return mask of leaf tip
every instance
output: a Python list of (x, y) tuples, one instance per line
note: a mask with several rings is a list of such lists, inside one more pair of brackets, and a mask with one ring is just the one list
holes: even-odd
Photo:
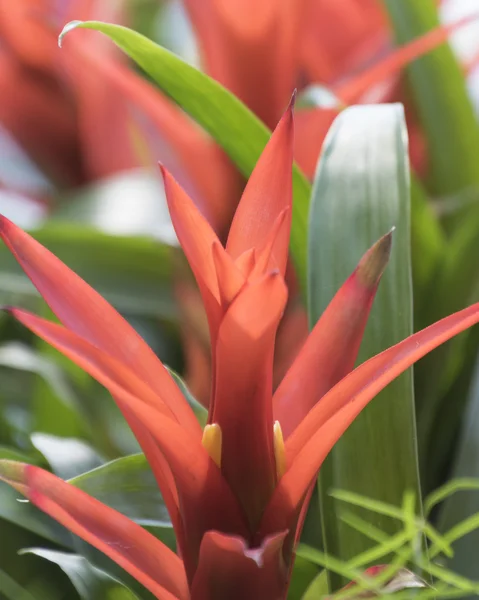
[(165, 165), (160, 161), (157, 162), (158, 166), (163, 179), (165, 179), (167, 172)]
[(294, 107), (296, 102), (297, 96), (298, 95), (297, 88), (295, 88), (292, 93), (291, 100), (290, 98), (289, 108), (292, 110)]
[(26, 471), (29, 466), (28, 464), (6, 459), (0, 459), (0, 480), (8, 484), (21, 492), (25, 484), (26, 475)]
[(73, 20), (75, 21), (71, 21), (64, 26), (58, 38), (58, 44), (59, 48), (62, 48), (63, 39), (67, 33), (68, 33), (79, 26), (84, 22), (79, 20)]
[(389, 261), (392, 245), (392, 239), (395, 226), (390, 231), (380, 238), (366, 253), (362, 258), (356, 270), (356, 274), (361, 284), (366, 287), (371, 288), (377, 285)]
[(7, 232), (10, 222), (4, 215), (0, 214), (0, 235), (3, 239), (3, 237)]

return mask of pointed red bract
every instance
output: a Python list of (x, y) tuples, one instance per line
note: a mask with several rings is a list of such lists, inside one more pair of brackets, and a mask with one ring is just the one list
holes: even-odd
[(212, 247), (214, 243), (220, 243), (216, 234), (188, 195), (162, 165), (160, 165), (165, 187), (166, 196), (170, 214), (178, 239), (199, 284), (207, 289), (213, 298), (219, 302), (218, 284), (212, 254)]
[[(252, 531), (258, 522), (265, 504), (271, 495), (275, 482), (275, 467), (273, 443), (272, 387), (272, 362), (276, 330), (287, 299), (286, 286), (278, 273), (271, 273), (244, 288), (230, 306), (220, 326), (216, 348), (215, 393), (211, 421), (220, 425), (222, 434), (221, 471), (244, 508)], [(268, 297), (268, 303), (263, 302)]]
[(116, 385), (135, 395), (139, 399), (159, 412), (159, 417), (165, 417), (176, 420), (174, 414), (164, 401), (130, 369), (124, 364), (69, 330), (59, 325), (22, 310), (13, 308), (8, 310), (10, 314), (40, 337), (44, 339), (61, 351), (64, 355), (76, 362), (93, 377), (108, 388), (108, 381), (112, 381)]
[(127, 364), (142, 380), (163, 397), (178, 420), (193, 432), (199, 432), (199, 426), (193, 412), (162, 363), (139, 335), (99, 294), (48, 250), (0, 214), (0, 236), (9, 248), (59, 320), (68, 328), (115, 358)]
[(0, 479), (8, 483), (22, 493), (35, 505), (77, 535), (98, 549), (116, 562), (155, 595), (160, 600), (188, 599), (189, 595), (187, 582), (182, 562), (170, 549), (141, 527), (117, 511), (108, 507), (84, 492), (65, 482), (48, 472), (33, 466), (6, 460), (0, 460)]
[(292, 198), (292, 165), (294, 134), (293, 121), (293, 100), (272, 135), (250, 177), (231, 225), (226, 248), (229, 254), (235, 259), (250, 248), (262, 248), (268, 239), (272, 225), (285, 209), (290, 209), (285, 217), (288, 221), (288, 225), (284, 227), (275, 242), (273, 253), (276, 268), (284, 275), (288, 253)]
[(389, 233), (380, 240), (366, 253), (353, 273), (339, 290), (315, 326), (293, 364), (281, 382), (274, 395), (274, 419), (280, 421), (285, 439), (289, 436), (324, 394), (352, 370), (358, 353), (363, 334), (380, 278), (389, 258), (393, 233)]
[(219, 242), (215, 242), (212, 247), (212, 252), (219, 290), (219, 296), (222, 308), (226, 310), (245, 284), (246, 277), (242, 273), (228, 253), (224, 249)]

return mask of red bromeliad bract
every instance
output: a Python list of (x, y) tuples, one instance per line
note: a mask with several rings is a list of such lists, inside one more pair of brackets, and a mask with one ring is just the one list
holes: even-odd
[(162, 169), (171, 216), (180, 241), (197, 280), (207, 313), (212, 346), (212, 377), (208, 424), (202, 432), (191, 408), (166, 369), (142, 339), (108, 303), (45, 248), (5, 218), (0, 219), (0, 235), (61, 322), (59, 326), (18, 308), (7, 309), (14, 317), (77, 364), (109, 390), (142, 447), (161, 490), (176, 533), (179, 556), (137, 524), (61, 479), (37, 467), (5, 460), (0, 461), (0, 477), (29, 498), (31, 502), (110, 557), (160, 599), (284, 599), (310, 488), (329, 450), (370, 400), (409, 366), (443, 342), (479, 321), (478, 303), (406, 339), (352, 371), (367, 318), (391, 248), (391, 233), (385, 235), (367, 252), (332, 301), (274, 394), (272, 390), (272, 364), (276, 330), (288, 297), (284, 280), (291, 220), (292, 187), (293, 117), (291, 105), (281, 120), (251, 176), (233, 220), (225, 248), (193, 202), (167, 171)]

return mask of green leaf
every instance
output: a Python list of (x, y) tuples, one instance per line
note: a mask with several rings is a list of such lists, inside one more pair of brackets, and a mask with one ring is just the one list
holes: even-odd
[(443, 262), (446, 258), (447, 240), (439, 219), (427, 197), (426, 193), (421, 184), (416, 177), (411, 176), (411, 251), (413, 259), (412, 263), (414, 298), (414, 321), (416, 331), (431, 324), (431, 305), (429, 297), (431, 288), (433, 286), (439, 270), (443, 268)]
[(3, 519), (58, 545), (65, 548), (72, 548), (72, 538), (71, 534), (56, 522), (24, 499), (19, 493), (3, 483), (0, 486), (0, 519)]
[(15, 448), (0, 445), (0, 459), (14, 460), (21, 462), (26, 462), (31, 464), (36, 462), (33, 457), (25, 453), (19, 451)]
[[(135, 454), (112, 461), (104, 465), (70, 480), (72, 484), (141, 525), (168, 546), (175, 551), (176, 543), (174, 531), (156, 481), (143, 454)], [(75, 538), (75, 550), (93, 564), (109, 574), (120, 579), (136, 591), (138, 586), (121, 568), (101, 553), (80, 539)]]
[(310, 561), (300, 556), (296, 556), (294, 564), (287, 596), (288, 600), (299, 600), (303, 597), (305, 592), (309, 587), (311, 583), (315, 579), (318, 572), (318, 567)]
[(317, 600), (322, 598), (328, 595), (329, 591), (328, 584), (328, 578), (326, 570), (323, 569), (314, 579), (310, 584), (302, 597), (302, 600)]
[[(479, 332), (473, 329), (464, 333), (425, 358), (416, 370), (416, 389), (418, 401), (418, 428), (420, 453), (424, 474), (423, 484), (426, 491), (433, 489), (443, 481), (443, 473), (448, 467), (464, 412), (474, 366), (475, 356), (479, 342)], [(425, 296), (423, 315), (429, 321), (422, 324), (427, 325), (470, 304), (479, 300), (478, 278), (479, 266), (478, 212), (475, 219), (472, 214), (456, 226), (443, 251), (439, 267), (434, 273), (434, 278)], [(434, 302), (430, 302), (430, 298), (434, 298)]]
[[(38, 375), (44, 385), (45, 395), (42, 399), (42, 404), (37, 406), (32, 410), (31, 401), (28, 403), (29, 418), (28, 428), (38, 428), (58, 431), (66, 435), (85, 435), (89, 430), (89, 426), (85, 418), (84, 412), (63, 370), (46, 356), (24, 344), (16, 342), (8, 342), (0, 346), (0, 365), (17, 371), (30, 373)], [(25, 399), (20, 397), (27, 394), (30, 399), (33, 393), (30, 386), (24, 395), (20, 390), (16, 393), (8, 396), (8, 400), (17, 403)], [(42, 419), (48, 412), (49, 418)], [(23, 373), (20, 379), (25, 380)], [(50, 417), (54, 414), (54, 419)]]
[(77, 487), (140, 524), (167, 528), (171, 528), (171, 522), (153, 474), (143, 454), (135, 454), (126, 457), (120, 458), (71, 479), (70, 482)]
[[(479, 184), (479, 170), (477, 166), (477, 157), (479, 153), (479, 125), (466, 86), (466, 82), (462, 69), (448, 44), (444, 44), (410, 64), (406, 70), (413, 97), (427, 141), (431, 188), (436, 194), (446, 195)], [(396, 39), (400, 44), (404, 44), (439, 26), (438, 7), (436, 0), (383, 0), (389, 15)]]
[(31, 437), (33, 445), (40, 451), (47, 460), (52, 468), (53, 472), (59, 477), (63, 479), (68, 479), (100, 466), (104, 462), (100, 456), (87, 444), (80, 440), (72, 438), (64, 438), (42, 433), (34, 433)]
[[(173, 54), (138, 33), (123, 27), (95, 21), (80, 22), (74, 21), (65, 26), (60, 37), (60, 42), (65, 34), (78, 27), (97, 30), (108, 36), (133, 60), (146, 72), (165, 94), (171, 98), (209, 133), (225, 151), (245, 177), (249, 177), (261, 153), (269, 138), (270, 133), (264, 124), (244, 105), (232, 94), (211, 78), (189, 65)], [(305, 285), (306, 275), (306, 251), (305, 236), (310, 187), (305, 177), (295, 164), (293, 168), (293, 185), (294, 189), (293, 220), (291, 235), (291, 250), (300, 281)]]
[[(65, 223), (52, 223), (32, 232), (33, 237), (43, 244), (83, 278), (121, 312), (133, 315), (146, 315), (158, 318), (172, 318), (176, 316), (176, 310), (170, 286), (170, 248), (152, 239), (113, 236), (101, 233), (94, 229)], [(9, 251), (1, 244), (0, 249), (0, 303), (37, 306), (39, 295)]]
[[(412, 300), (409, 215), (410, 207), (410, 185), (406, 130), (403, 110), (400, 105), (355, 106), (345, 110), (335, 121), (326, 139), (314, 181), (309, 227), (308, 304), (310, 323), (314, 324), (367, 249), (391, 228), (395, 227), (391, 257), (379, 287), (362, 343), (357, 363), (364, 361), (412, 334)], [(351, 529), (337, 518), (338, 505), (327, 493), (332, 488), (346, 490), (399, 506), (406, 490), (412, 490), (420, 498), (415, 432), (415, 418), (412, 374), (409, 370), (388, 386), (362, 413), (336, 445), (321, 470), (320, 484), (325, 552), (346, 560), (370, 548), (370, 542), (360, 533)], [(376, 526), (393, 535), (401, 525), (384, 515), (373, 515)], [(333, 589), (341, 587), (342, 581), (333, 575)]]
[(110, 575), (93, 566), (83, 557), (79, 555), (55, 551), (42, 548), (30, 548), (22, 551), (22, 554), (33, 554), (55, 563), (66, 573), (82, 600), (136, 600), (139, 598), (135, 594), (122, 583)]
[[(134, 454), (110, 462), (98, 468), (73, 478), (70, 482), (100, 501), (123, 514), (142, 526), (168, 546), (175, 551), (176, 541), (172, 525), (157, 484), (146, 459), (143, 454)], [(118, 578), (126, 583), (136, 592), (139, 586), (121, 568), (103, 554), (82, 540), (75, 538), (75, 550), (87, 559), (92, 564), (114, 577)]]
[[(477, 562), (477, 546), (479, 542), (478, 515), (479, 509), (479, 387), (479, 358), (476, 362), (476, 371), (468, 402), (463, 418), (462, 428), (458, 440), (458, 453), (451, 474), (453, 480), (439, 492), (439, 499), (447, 493), (449, 494), (443, 505), (439, 518), (440, 530), (446, 538), (448, 529), (460, 526), (461, 522), (475, 515), (476, 521), (474, 530), (456, 540), (453, 545), (454, 557), (448, 561), (448, 567), (459, 574), (477, 580), (479, 579), (479, 570)], [(432, 495), (429, 504), (433, 505), (436, 497)]]
[(35, 598), (24, 588), (19, 584), (7, 573), (0, 568), (0, 592), (4, 600), (35, 600)]

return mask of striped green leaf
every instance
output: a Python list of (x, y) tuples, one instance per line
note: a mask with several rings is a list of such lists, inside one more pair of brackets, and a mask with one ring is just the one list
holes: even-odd
[[(406, 130), (403, 108), (399, 105), (354, 106), (344, 111), (335, 121), (326, 139), (314, 181), (309, 224), (308, 249), (308, 309), (311, 326), (315, 323), (337, 290), (350, 274), (365, 251), (388, 230), (395, 226), (391, 259), (379, 287), (359, 354), (358, 364), (412, 334), (412, 297), (410, 243), (410, 180)], [(410, 489), (419, 497), (419, 485), (412, 373), (410, 369), (385, 389), (359, 417), (335, 447), (322, 468), (320, 479), (320, 491), (322, 499), (324, 551), (345, 561), (368, 548), (371, 543), (362, 534), (350, 528), (338, 518), (339, 505), (327, 493), (333, 488), (351, 491), (392, 504), (400, 505), (405, 491)], [(385, 532), (396, 533), (400, 525), (386, 516), (374, 515), (374, 524)], [(337, 589), (343, 582), (332, 574), (332, 588)], [(372, 515), (360, 512), (368, 519)]]

